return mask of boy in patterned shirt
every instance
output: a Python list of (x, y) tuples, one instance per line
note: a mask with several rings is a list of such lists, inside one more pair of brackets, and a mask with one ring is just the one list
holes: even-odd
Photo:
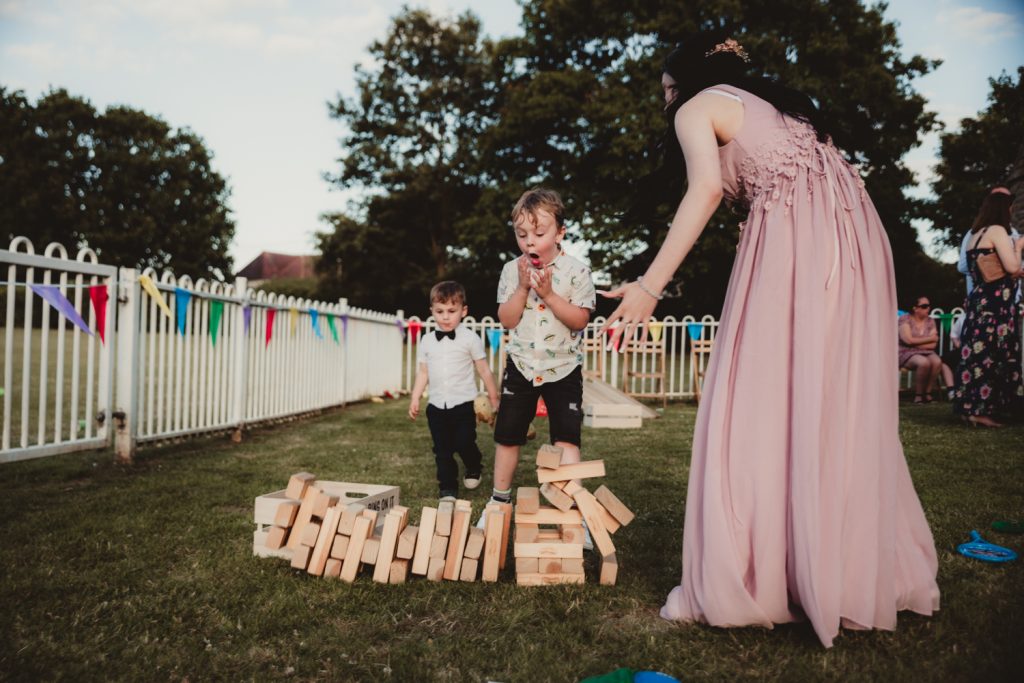
[(511, 213), (516, 240), (522, 255), (504, 266), (498, 286), (499, 320), (511, 332), (501, 398), (494, 431), (496, 450), (492, 501), (510, 502), (513, 477), (519, 458), (520, 448), (526, 441), (529, 426), (536, 413), (538, 397), (543, 397), (549, 415), (551, 443), (563, 449), (562, 463), (579, 462), (582, 419), (582, 334), (596, 305), (596, 295), (589, 268), (562, 250), (561, 243), (565, 236), (564, 205), (557, 192), (541, 188), (535, 188), (523, 194)]

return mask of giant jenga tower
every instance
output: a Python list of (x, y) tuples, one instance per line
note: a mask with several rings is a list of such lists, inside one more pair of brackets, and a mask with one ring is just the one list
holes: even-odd
[[(597, 460), (561, 465), (562, 449), (544, 444), (537, 453), (537, 474), (539, 487), (519, 487), (516, 497), (514, 551), (517, 581), (521, 585), (542, 585), (566, 583), (583, 583), (585, 579), (583, 563), (584, 537), (584, 520), (601, 558), (600, 584), (614, 586), (617, 576), (617, 555), (610, 535), (634, 519), (633, 513), (603, 485), (593, 493), (576, 481), (606, 476), (603, 460)], [(541, 505), (542, 496), (550, 505)]]

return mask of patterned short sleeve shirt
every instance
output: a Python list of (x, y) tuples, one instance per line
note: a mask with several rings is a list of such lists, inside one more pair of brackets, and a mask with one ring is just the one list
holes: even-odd
[[(583, 363), (583, 355), (580, 350), (583, 332), (571, 331), (549, 310), (537, 294), (531, 289), (521, 320), (511, 332), (507, 351), (518, 370), (536, 386), (561, 379)], [(562, 251), (551, 265), (552, 290), (570, 303), (593, 311), (596, 306), (596, 293), (589, 267)], [(497, 293), (497, 304), (507, 303), (518, 287), (517, 259), (505, 264), (500, 277)]]

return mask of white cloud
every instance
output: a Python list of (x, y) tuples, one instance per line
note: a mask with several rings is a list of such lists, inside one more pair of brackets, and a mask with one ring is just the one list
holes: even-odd
[(943, 9), (936, 16), (936, 21), (956, 37), (979, 44), (989, 44), (999, 39), (1014, 38), (1019, 38), (1021, 29), (1013, 15), (1006, 13), (989, 11), (979, 7), (970, 6), (951, 9)]
[(53, 42), (38, 42), (34, 43), (13, 44), (4, 47), (4, 54), (13, 59), (27, 62), (34, 67), (49, 71), (61, 68), (66, 63), (64, 58)]

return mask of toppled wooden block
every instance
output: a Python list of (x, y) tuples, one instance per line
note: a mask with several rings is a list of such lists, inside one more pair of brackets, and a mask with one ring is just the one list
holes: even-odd
[(364, 545), (370, 534), (372, 526), (372, 522), (370, 518), (361, 514), (355, 521), (354, 526), (345, 557), (340, 578), (345, 581), (350, 583), (354, 581), (359, 571)]
[(518, 585), (531, 586), (546, 585), (569, 584), (583, 584), (585, 580), (584, 574), (565, 574), (517, 573), (516, 580)]
[(584, 489), (578, 482), (571, 480), (558, 482), (551, 482), (553, 486), (559, 488), (570, 497), (574, 496), (576, 492)]
[(554, 482), (605, 476), (605, 469), (603, 459), (562, 465), (556, 469), (547, 469), (541, 468), (537, 470), (538, 482), (543, 483)]
[(540, 468), (551, 469), (555, 469), (560, 466), (563, 453), (563, 448), (548, 444), (543, 444), (538, 451), (536, 459), (536, 465)]
[(326, 578), (331, 577), (336, 578), (340, 578), (340, 574), (342, 566), (342, 560), (332, 557), (326, 562), (323, 576)]
[(324, 573), (326, 564), (329, 558), (336, 532), (337, 527), (342, 511), (337, 507), (330, 507), (321, 526), (320, 533), (313, 549), (308, 568), (308, 573), (319, 576)]
[(441, 501), (438, 506), (435, 533), (444, 536), (450, 536), (454, 512), (454, 502), (450, 501)]
[(540, 488), (540, 492), (543, 497), (556, 508), (564, 512), (569, 511), (572, 507), (574, 503), (573, 498), (552, 483), (543, 483)]
[(582, 517), (580, 511), (575, 509), (564, 512), (553, 507), (541, 506), (537, 512), (530, 514), (522, 513), (517, 510), (515, 514), (515, 522), (517, 526), (521, 524), (552, 525), (561, 525), (565, 524), (576, 525), (581, 524)]
[(609, 513), (605, 507), (595, 498), (594, 499), (598, 514), (608, 533), (613, 534), (619, 529), (621, 525), (619, 521)]
[(391, 564), (389, 579), (389, 584), (401, 584), (406, 582), (408, 575), (410, 560), (401, 558), (396, 558)]
[(268, 548), (272, 550), (277, 550), (284, 546), (288, 535), (289, 529), (275, 526), (270, 529), (265, 545)]
[(468, 501), (458, 500), (455, 505), (455, 511), (452, 526), (451, 539), (449, 543), (445, 566), (444, 576), (445, 580), (458, 580), (464, 555), (465, 545), (468, 537), (470, 526), (471, 505)]
[(364, 505), (357, 503), (349, 503), (343, 510), (338, 527), (338, 533), (351, 536), (356, 518), (366, 509)]
[(497, 581), (501, 556), (501, 543), (504, 524), (504, 512), (500, 509), (490, 509), (486, 510), (485, 531), (485, 541), (482, 565), (482, 581), (491, 582)]
[(480, 557), (483, 549), (485, 538), (485, 534), (484, 529), (475, 528), (470, 529), (464, 553), (464, 558), (478, 560)]
[(466, 582), (475, 582), (478, 568), (478, 559), (464, 558), (461, 565), (459, 580)]
[(335, 559), (344, 560), (350, 540), (350, 537), (342, 534), (336, 534), (331, 550), (330, 556)]
[(308, 489), (316, 480), (315, 475), (307, 472), (299, 472), (290, 477), (285, 493), (286, 498), (297, 500), (302, 500)]
[(336, 496), (321, 492), (317, 498), (313, 510), (313, 516), (322, 519), (326, 516), (327, 509), (334, 506), (338, 503), (338, 497)]
[(634, 513), (627, 508), (603, 483), (594, 493), (595, 497), (614, 518), (623, 526), (628, 525), (635, 517)]
[(364, 544), (360, 560), (364, 565), (376, 565), (380, 548), (381, 537), (377, 536), (372, 536), (367, 538)]
[(595, 545), (602, 555), (606, 557), (615, 553), (615, 548), (600, 515), (598, 502), (590, 492), (584, 489), (576, 493), (574, 498), (585, 521)]
[(450, 536), (442, 536), (435, 533), (432, 538), (428, 555), (429, 559), (444, 559), (446, 556)]
[[(504, 569), (506, 562), (507, 552), (509, 544), (510, 529), (512, 520), (512, 505), (508, 503), (492, 504), (497, 505), (503, 514), (503, 520), (502, 535), (500, 551), (499, 568)], [(490, 504), (487, 508), (491, 508)]]
[(299, 508), (301, 504), (299, 500), (289, 500), (281, 503), (278, 507), (274, 521), (274, 526), (289, 528), (294, 524)]
[(437, 509), (432, 507), (424, 507), (422, 510), (414, 554), (410, 570), (413, 574), (425, 576), (429, 566), (430, 552), (436, 524)]
[(416, 546), (419, 530), (419, 526), (409, 525), (402, 532), (399, 537), (396, 552), (396, 558), (400, 559), (411, 560), (414, 554)]
[(516, 511), (526, 514), (531, 514), (536, 513), (539, 508), (539, 500), (538, 489), (535, 487), (519, 487), (517, 491), (516, 502)]
[(307, 566), (312, 550), (309, 546), (299, 545), (293, 552), (291, 562), (291, 566), (296, 569), (305, 570)]
[(305, 527), (311, 521), (313, 514), (313, 509), (320, 492), (316, 487), (310, 485), (307, 489), (302, 501), (290, 534), (288, 540), (287, 547), (293, 550), (300, 545)]
[(614, 554), (604, 556), (602, 560), (599, 582), (602, 585), (615, 585), (617, 577), (617, 556)]
[(445, 562), (444, 558), (437, 558), (431, 557), (429, 562), (427, 574), (426, 576), (428, 580), (435, 581), (442, 581), (445, 567)]
[(320, 523), (311, 521), (303, 528), (300, 543), (302, 545), (313, 547), (316, 543), (320, 530)]
[(406, 526), (408, 515), (408, 508), (397, 506), (387, 513), (385, 518), (378, 557), (373, 574), (373, 581), (380, 583), (389, 583), (391, 562), (394, 560), (399, 536)]

